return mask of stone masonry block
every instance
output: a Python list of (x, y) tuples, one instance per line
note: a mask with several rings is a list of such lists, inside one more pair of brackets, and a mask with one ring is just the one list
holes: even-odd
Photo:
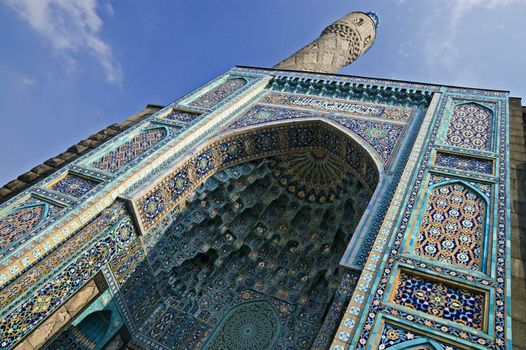
[(100, 142), (92, 140), (87, 139), (79, 142), (79, 146), (80, 145), (90, 148), (94, 148), (101, 144), (100, 143)]
[(49, 173), (54, 169), (50, 166), (44, 163), (33, 168), (31, 171), (37, 174), (42, 175)]
[(85, 286), (66, 303), (65, 306), (66, 309), (70, 315), (75, 315), (79, 312), (97, 295), (98, 295), (99, 291), (94, 281), (92, 280)]
[(25, 187), (26, 185), (26, 183), (22, 181), (18, 180), (13, 180), (9, 182), (4, 186), (4, 187), (12, 191), (16, 191), (21, 189)]
[(12, 191), (4, 187), (0, 188), (0, 199), (1, 197), (5, 197), (8, 196), (11, 192), (12, 194)]
[(59, 166), (65, 162), (63, 159), (56, 157), (54, 158), (52, 158), (44, 162), (44, 164), (48, 165), (55, 168), (59, 167)]
[(34, 332), (29, 335), (28, 340), (31, 345), (35, 348), (40, 349), (45, 343), (48, 340), (53, 336), (71, 319), (71, 315), (68, 313), (64, 307), (61, 307), (39, 326)]
[(525, 278), (524, 263), (525, 262), (520, 259), (516, 258), (512, 258), (511, 261), (512, 277), (517, 277), (523, 279)]
[(78, 144), (76, 144), (68, 149), (67, 151), (73, 153), (81, 154), (85, 152), (85, 151), (89, 149), (85, 146)]
[(30, 183), (36, 180), (36, 179), (40, 178), (40, 175), (30, 171), (18, 177), (18, 179), (27, 183)]
[(69, 152), (64, 152), (60, 154), (59, 153), (58, 157), (65, 160), (65, 161), (69, 161), (73, 160), (76, 156), (76, 154)]

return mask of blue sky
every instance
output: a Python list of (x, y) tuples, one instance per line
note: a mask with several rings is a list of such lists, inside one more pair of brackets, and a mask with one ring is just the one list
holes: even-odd
[(526, 33), (523, 22), (526, 11), (526, 0), (227, 0), (153, 1), (133, 0), (121, 1), (99, 0), (0, 0), (0, 36), (2, 44), (0, 57), (0, 185), (10, 180), (103, 128), (141, 110), (148, 103), (167, 104), (237, 64), (270, 67), (318, 36), (325, 26), (349, 12), (375, 10), (381, 18), (375, 45), (360, 59), (340, 73), (407, 80), (510, 90), (513, 96), (526, 96)]

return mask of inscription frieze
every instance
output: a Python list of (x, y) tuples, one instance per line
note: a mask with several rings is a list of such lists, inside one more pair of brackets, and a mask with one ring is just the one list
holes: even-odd
[(270, 93), (263, 98), (261, 102), (286, 106), (298, 107), (330, 112), (343, 113), (347, 113), (364, 117), (370, 117), (398, 121), (407, 122), (411, 116), (411, 110), (398, 107), (393, 107), (385, 105), (371, 104), (354, 101), (350, 101), (335, 99), (327, 99), (322, 97), (301, 95), (292, 95), (281, 93)]

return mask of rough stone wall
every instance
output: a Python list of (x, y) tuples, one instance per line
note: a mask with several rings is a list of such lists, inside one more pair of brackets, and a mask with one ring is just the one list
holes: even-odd
[(317, 72), (330, 73), (335, 73), (345, 66), (350, 64), (366, 51), (370, 48), (375, 38), (376, 32), (376, 24), (367, 14), (359, 12), (355, 12), (349, 14), (327, 27), (318, 38), (275, 66), (274, 68), (282, 69)]
[(51, 158), (15, 179), (0, 187), (0, 204), (6, 201), (52, 173), (73, 161), (89, 151), (97, 147), (111, 138), (121, 133), (164, 107), (163, 106), (148, 104), (143, 110), (131, 116), (123, 121), (109, 126), (95, 134), (92, 135), (69, 148), (65, 151), (56, 156)]
[(521, 107), (521, 98), (510, 98), (510, 141), (511, 193), (512, 197), (511, 214), (512, 238), (511, 237), (512, 293), (512, 326), (513, 350), (526, 350), (526, 281), (525, 277), (526, 261), (526, 148), (525, 137), (526, 115), (526, 107)]

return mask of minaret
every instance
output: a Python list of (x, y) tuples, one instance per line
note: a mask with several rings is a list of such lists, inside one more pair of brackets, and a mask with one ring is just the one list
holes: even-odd
[(315, 40), (275, 66), (274, 68), (329, 73), (335, 73), (345, 66), (349, 65), (370, 48), (375, 40), (376, 33), (376, 29), (379, 23), (379, 17), (373, 12), (366, 13), (360, 12), (352, 12), (330, 25), (321, 33), (320, 37)]

